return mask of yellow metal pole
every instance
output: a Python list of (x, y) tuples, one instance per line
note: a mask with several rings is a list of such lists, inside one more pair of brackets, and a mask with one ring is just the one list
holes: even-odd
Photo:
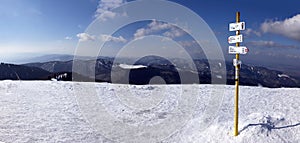
[[(240, 66), (238, 63), (235, 67), (235, 104), (234, 109), (235, 107), (234, 118), (234, 136), (238, 136), (238, 116), (239, 112), (238, 109), (239, 105), (238, 107), (239, 95), (239, 76)], [(240, 22), (240, 12), (236, 12), (236, 21), (237, 23)], [(236, 54), (236, 60), (239, 61), (239, 54)], [(237, 32), (236, 30), (236, 35), (239, 35), (240, 33), (239, 29)], [(237, 47), (241, 46), (240, 45), (237, 41), (236, 46)]]

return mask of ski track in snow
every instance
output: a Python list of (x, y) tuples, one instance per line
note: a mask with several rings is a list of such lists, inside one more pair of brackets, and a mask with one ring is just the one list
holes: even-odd
[[(244, 86), (240, 87), (240, 106), (239, 131), (240, 133), (238, 137), (233, 136), (233, 130), (234, 86), (212, 85), (199, 85), (200, 91), (199, 102), (192, 120), (187, 123), (187, 125), (162, 142), (175, 142), (224, 143), (250, 143), (254, 142), (275, 143), (296, 143), (300, 142), (300, 89), (294, 88), (283, 88), (273, 89), (258, 87), (248, 87)], [(113, 142), (103, 136), (91, 127), (82, 115), (74, 94), (73, 84), (85, 84), (93, 86), (95, 83), (60, 82), (54, 81), (0, 81), (0, 142), (13, 143), (54, 142)], [(101, 102), (105, 103), (107, 109), (112, 115), (128, 124), (146, 124), (159, 123), (159, 120), (173, 116), (168, 113), (176, 104), (176, 99), (170, 95), (176, 91), (179, 86), (160, 86), (155, 85), (139, 86), (130, 86), (131, 91), (138, 94), (138, 96), (149, 96), (151, 92), (158, 93), (164, 87), (169, 90), (166, 105), (155, 109), (163, 114), (157, 114), (149, 110), (138, 111), (136, 110), (127, 110), (124, 105), (118, 104), (113, 96), (114, 88), (121, 88), (125, 85), (114, 85), (106, 83), (96, 83), (97, 89), (101, 94)], [(207, 94), (211, 89), (218, 87), (225, 87), (225, 93), (223, 101), (217, 117), (212, 124), (206, 129), (202, 131), (197, 128), (198, 121), (201, 120), (201, 114), (205, 109), (207, 103), (202, 101), (209, 101), (209, 95)]]

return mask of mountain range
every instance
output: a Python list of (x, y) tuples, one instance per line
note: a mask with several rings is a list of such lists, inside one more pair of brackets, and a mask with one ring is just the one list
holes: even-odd
[[(96, 61), (87, 59), (87, 60), (80, 59), (76, 63), (83, 67), (87, 71), (84, 73), (77, 73), (72, 71), (73, 60), (62, 60), (42, 62), (36, 62), (18, 65), (8, 64), (1, 63), (0, 68), (1, 72), (0, 76), (0, 80), (10, 79), (15, 80), (47, 80), (60, 77), (60, 80), (68, 80), (105, 82), (137, 84), (140, 85), (152, 83), (151, 80), (154, 77), (161, 77), (166, 84), (181, 84), (180, 73), (185, 75), (189, 79), (191, 80), (190, 84), (192, 84), (192, 78), (196, 76), (198, 77), (201, 84), (211, 84), (211, 77), (212, 73), (217, 73), (220, 71), (215, 71), (211, 72), (211, 68), (207, 60), (197, 59), (193, 61), (197, 69), (197, 71), (192, 70), (187, 66), (186, 61), (179, 59), (174, 59), (178, 65), (174, 65), (169, 61), (161, 57), (149, 56), (151, 57), (142, 58), (133, 65), (126, 65), (126, 59), (124, 59), (124, 63), (114, 63), (114, 58), (104, 57), (99, 57)], [(300, 87), (300, 78), (296, 76), (291, 76), (283, 72), (269, 69), (264, 67), (254, 66), (242, 65), (240, 75), (240, 85), (261, 86), (274, 88), (283, 87)], [(232, 85), (234, 84), (234, 67), (231, 62), (226, 62), (226, 83)], [(89, 72), (94, 72), (95, 74), (91, 76)], [(115, 76), (112, 82), (111, 76)], [(125, 76), (124, 73), (128, 73), (128, 76)], [(63, 74), (67, 76), (58, 76)], [(94, 71), (90, 68), (95, 68)], [(219, 78), (225, 78), (224, 76)]]

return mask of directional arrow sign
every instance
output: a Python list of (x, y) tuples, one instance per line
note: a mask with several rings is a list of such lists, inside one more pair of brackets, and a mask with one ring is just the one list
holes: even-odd
[(232, 36), (228, 37), (228, 41), (231, 45), (231, 43), (243, 42), (243, 36), (242, 35), (238, 35), (236, 36)]
[(229, 46), (229, 52), (228, 50), (229, 54), (247, 54), (249, 51), (249, 49), (243, 46), (237, 47), (233, 46)]
[(229, 26), (229, 31), (245, 30), (245, 22), (241, 22), (237, 23), (230, 23)]

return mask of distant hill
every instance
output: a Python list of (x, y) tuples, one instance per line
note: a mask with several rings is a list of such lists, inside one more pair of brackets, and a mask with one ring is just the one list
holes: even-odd
[(12, 63), (18, 64), (35, 63), (39, 62), (44, 63), (42, 62), (57, 61), (68, 61), (73, 60), (74, 55), (60, 54), (48, 54), (50, 55), (35, 56), (37, 57), (24, 58), (12, 61)]
[(72, 65), (73, 61), (53, 61), (49, 62), (43, 62), (33, 63), (23, 64), (24, 66), (31, 67), (35, 67), (40, 68), (47, 71), (52, 73), (65, 72), (72, 72)]
[[(135, 65), (143, 65), (147, 68), (130, 69), (126, 69), (122, 68), (121, 63), (116, 63), (117, 67), (114, 72), (125, 70), (130, 71), (129, 84), (148, 84), (151, 78), (155, 76), (159, 76), (163, 78), (168, 84), (180, 84), (180, 77), (178, 76), (178, 72), (174, 65), (163, 59), (152, 58), (144, 59)], [(242, 65), (240, 80), (241, 85), (258, 86), (270, 87), (274, 88), (283, 87), (300, 87), (300, 78), (291, 76), (285, 73), (278, 71), (262, 67)], [(41, 68), (42, 69), (52, 73), (72, 72), (72, 65), (73, 61), (52, 61), (54, 62), (37, 63), (33, 63), (25, 64), (24, 66)], [(196, 66), (198, 71), (191, 71), (187, 69), (178, 69), (186, 75), (193, 75), (198, 74), (199, 78), (201, 84), (211, 84), (211, 73), (209, 63), (205, 60), (193, 60)], [(96, 67), (95, 73), (96, 81), (111, 82), (111, 71), (113, 64), (113, 58), (99, 58), (96, 62)], [(227, 74), (226, 80), (227, 84), (234, 85), (234, 68), (231, 62), (226, 62)], [(89, 72), (95, 61), (88, 61), (90, 60), (82, 61), (76, 62)], [(123, 79), (121, 78), (129, 78), (122, 75), (118, 75), (119, 80), (114, 81), (118, 83), (122, 83)], [(177, 59), (179, 65), (176, 67), (184, 67), (186, 63)], [(80, 76), (85, 77), (89, 80), (94, 77), (87, 77), (90, 75), (82, 75)]]
[[(60, 61), (58, 62), (70, 61), (74, 59), (74, 55), (62, 54), (50, 54), (46, 55), (39, 56), (28, 58), (24, 58), (17, 60), (12, 61), (12, 63), (18, 64), (35, 63), (43, 63), (53, 61)], [(75, 58), (80, 59), (91, 59), (91, 57), (86, 57), (82, 56), (80, 57), (80, 56)]]
[(8, 79), (13, 80), (44, 80), (48, 79), (51, 74), (51, 72), (44, 70), (40, 68), (35, 67), (31, 67), (20, 65), (7, 64), (1, 63), (0, 66), (0, 80), (4, 80)]

